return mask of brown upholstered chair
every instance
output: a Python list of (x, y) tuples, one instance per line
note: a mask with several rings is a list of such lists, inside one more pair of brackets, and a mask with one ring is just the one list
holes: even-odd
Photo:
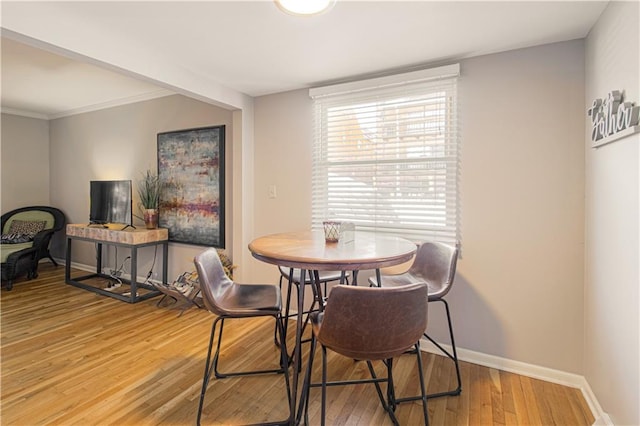
[[(283, 373), (289, 402), (291, 397), (290, 392), (288, 368), (288, 359), (281, 315), (281, 296), (279, 288), (274, 285), (267, 284), (257, 285), (246, 285), (233, 282), (225, 273), (219, 257), (215, 249), (211, 248), (206, 250), (195, 257), (194, 262), (198, 273), (202, 298), (205, 308), (218, 317), (213, 322), (210, 337), (197, 418), (197, 425), (200, 421), (204, 399), (210, 377), (213, 372), (216, 378), (223, 378), (233, 376), (273, 373)], [(218, 371), (218, 362), (221, 345), (224, 323), (226, 319), (237, 318), (264, 317), (269, 315), (275, 319), (277, 329), (280, 335), (280, 369), (260, 370), (223, 373)], [(220, 322), (220, 327), (215, 355), (211, 358), (213, 344), (217, 323)]]
[(451, 352), (445, 349), (425, 332), (424, 336), (429, 340), (443, 353), (454, 362), (457, 379), (457, 387), (452, 390), (428, 395), (429, 398), (444, 396), (455, 396), (461, 394), (461, 378), (449, 306), (444, 298), (449, 292), (454, 281), (458, 255), (458, 248), (446, 244), (435, 242), (425, 242), (418, 249), (413, 264), (406, 273), (394, 275), (381, 275), (381, 283), (378, 283), (375, 277), (371, 277), (369, 281), (372, 286), (393, 287), (419, 282), (426, 282), (429, 290), (428, 302), (442, 302), (445, 308), (448, 323), (451, 345)]
[[(426, 284), (420, 283), (392, 288), (373, 288), (349, 286), (337, 286), (332, 290), (323, 312), (315, 312), (310, 314), (313, 331), (309, 362), (306, 374), (303, 395), (305, 399), (305, 419), (308, 423), (308, 408), (309, 392), (311, 387), (322, 386), (321, 423), (325, 425), (326, 401), (326, 386), (366, 383), (374, 383), (380, 400), (394, 424), (399, 424), (395, 415), (396, 405), (403, 400), (396, 398), (392, 373), (393, 359), (409, 350), (414, 349), (416, 354), (424, 419), (424, 423), (428, 424), (427, 402), (419, 344), (420, 339), (427, 325), (428, 290)], [(327, 382), (327, 349), (353, 359), (366, 361), (372, 378), (368, 379)], [(311, 383), (311, 374), (317, 341), (321, 344), (322, 354), (322, 383)], [(372, 365), (372, 361), (383, 361), (387, 368), (387, 377), (377, 377)], [(385, 400), (379, 382), (387, 382), (387, 394)]]

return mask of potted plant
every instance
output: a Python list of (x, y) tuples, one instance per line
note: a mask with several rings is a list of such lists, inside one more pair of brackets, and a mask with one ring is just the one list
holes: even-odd
[(140, 181), (138, 183), (137, 188), (140, 202), (139, 206), (143, 213), (144, 222), (147, 229), (156, 229), (158, 225), (158, 209), (160, 193), (163, 185), (158, 175), (150, 170), (147, 170)]

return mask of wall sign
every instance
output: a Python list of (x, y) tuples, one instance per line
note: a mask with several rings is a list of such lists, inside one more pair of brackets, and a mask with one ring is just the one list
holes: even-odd
[(605, 99), (598, 99), (594, 100), (591, 107), (587, 112), (591, 118), (592, 128), (591, 138), (593, 143), (593, 149), (630, 135), (640, 131), (639, 121), (640, 107), (631, 102), (625, 102), (623, 98), (625, 93), (621, 91), (611, 91)]

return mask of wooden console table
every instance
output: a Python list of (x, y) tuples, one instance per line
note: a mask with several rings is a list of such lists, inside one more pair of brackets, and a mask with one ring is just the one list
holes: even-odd
[[(68, 224), (66, 228), (67, 244), (66, 250), (65, 283), (97, 293), (131, 303), (135, 303), (162, 294), (151, 285), (137, 282), (137, 250), (142, 247), (162, 245), (162, 282), (167, 285), (168, 265), (168, 229), (157, 229), (151, 230), (130, 228), (123, 230), (100, 228), (83, 224)], [(102, 273), (102, 244), (124, 247), (131, 249), (131, 280), (120, 278), (122, 282), (130, 285), (130, 291), (128, 296), (109, 291), (81, 282), (93, 278), (109, 278), (110, 276)], [(88, 241), (97, 244), (97, 258), (96, 273), (91, 274), (71, 279), (71, 251), (73, 239)], [(137, 294), (139, 288), (150, 290), (141, 295)]]

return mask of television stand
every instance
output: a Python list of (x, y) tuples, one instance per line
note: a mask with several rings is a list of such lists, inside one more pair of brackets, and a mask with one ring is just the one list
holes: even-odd
[[(166, 287), (168, 274), (168, 230), (159, 228), (154, 230), (140, 229), (123, 230), (98, 228), (83, 224), (68, 224), (66, 228), (67, 245), (66, 250), (65, 279), (66, 283), (95, 293), (131, 303), (142, 301), (163, 294), (150, 284), (137, 282), (137, 254), (139, 248), (161, 245), (162, 249), (162, 282)], [(124, 247), (131, 249), (131, 277), (129, 281), (120, 277), (122, 283), (130, 285), (130, 290), (127, 295), (108, 291), (100, 287), (83, 282), (87, 280), (96, 278), (109, 279), (110, 275), (102, 273), (102, 244)], [(73, 240), (89, 241), (97, 245), (97, 251), (96, 272), (92, 274), (71, 278), (71, 253)], [(147, 290), (143, 295), (138, 293), (139, 288)]]

